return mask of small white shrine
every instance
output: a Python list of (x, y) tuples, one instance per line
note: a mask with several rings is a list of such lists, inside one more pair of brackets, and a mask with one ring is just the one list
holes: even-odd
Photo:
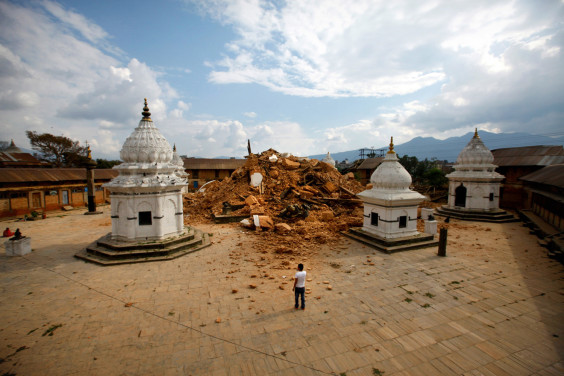
[(500, 183), (505, 177), (495, 171), (496, 166), (492, 164), (494, 159), (493, 155), (490, 150), (486, 147), (480, 138), (476, 129), (473, 137), (464, 149), (460, 153), (454, 166), (455, 171), (447, 175), (449, 183), (448, 209), (467, 212), (486, 212), (499, 211), (499, 205)]
[(362, 230), (366, 231), (385, 239), (403, 238), (417, 235), (417, 212), (418, 204), (425, 198), (421, 194), (410, 189), (412, 179), (410, 175), (400, 163), (397, 155), (393, 150), (393, 137), (389, 149), (383, 161), (373, 173), (370, 180), (374, 188), (362, 192), (357, 195), (364, 201), (364, 218)]
[(135, 240), (161, 239), (172, 236), (182, 234), (184, 230), (182, 193), (187, 184), (187, 180), (180, 170), (181, 158), (176, 155), (167, 141), (155, 126), (150, 116), (146, 98), (142, 116), (138, 126), (126, 140), (120, 152), (123, 163), (113, 168), (120, 172), (118, 176), (103, 186), (111, 192), (111, 196), (112, 239)]
[(322, 162), (326, 163), (333, 167), (335, 167), (335, 160), (331, 157), (330, 152), (328, 152), (322, 161)]
[[(184, 162), (182, 158), (178, 155), (176, 148), (176, 146), (174, 143), (173, 150), (173, 156), (172, 163), (177, 167), (175, 173), (178, 177), (182, 178), (187, 179), (189, 175), (186, 171), (184, 166)], [(187, 191), (187, 186), (183, 187), (182, 193), (186, 193)]]

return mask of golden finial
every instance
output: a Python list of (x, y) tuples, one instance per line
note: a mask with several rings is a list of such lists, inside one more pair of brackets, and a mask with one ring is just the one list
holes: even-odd
[(478, 132), (476, 127), (475, 129), (474, 138), (479, 138)]
[(92, 159), (91, 150), (89, 145), (87, 145), (88, 156), (87, 154), (88, 159), (92, 160), (90, 159)]
[(147, 102), (147, 98), (144, 98), (144, 104), (143, 113), (142, 111), (143, 118), (142, 120), (148, 121), (152, 121), (150, 117), (151, 113), (150, 114)]
[(173, 148), (173, 152), (176, 152), (176, 147), (174, 142)]
[(388, 150), (387, 154), (393, 154), (395, 153), (394, 148), (393, 140), (393, 136), (392, 135), (391, 140), (389, 146), (389, 152)]

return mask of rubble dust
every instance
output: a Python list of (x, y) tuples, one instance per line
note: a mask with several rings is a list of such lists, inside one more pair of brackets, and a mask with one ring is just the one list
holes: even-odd
[(231, 176), (221, 181), (212, 182), (206, 185), (204, 192), (190, 193), (184, 196), (184, 210), (188, 215), (187, 220), (189, 224), (212, 222), (217, 215), (248, 216), (247, 226), (252, 229), (256, 228), (253, 216), (257, 216), (260, 222), (258, 228), (259, 241), (268, 249), (280, 254), (288, 255), (295, 251), (300, 254), (314, 244), (321, 245), (337, 239), (340, 231), (344, 231), (353, 226), (362, 226), (363, 211), (361, 202), (355, 195), (366, 189), (354, 177), (352, 173), (341, 175), (336, 168), (319, 160), (282, 155), (271, 148), (259, 155), (251, 154), (244, 165), (233, 172)]

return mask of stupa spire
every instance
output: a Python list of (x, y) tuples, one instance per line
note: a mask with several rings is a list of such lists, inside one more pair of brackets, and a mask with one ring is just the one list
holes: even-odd
[(478, 132), (476, 127), (475, 129), (474, 138), (479, 138)]
[(142, 114), (143, 116), (142, 120), (147, 121), (152, 121), (152, 119), (150, 118), (151, 112), (150, 114), (147, 102), (147, 98), (144, 98), (144, 105)]
[(391, 140), (389, 146), (389, 152), (388, 150), (387, 154), (395, 154), (393, 141), (393, 137), (392, 135)]

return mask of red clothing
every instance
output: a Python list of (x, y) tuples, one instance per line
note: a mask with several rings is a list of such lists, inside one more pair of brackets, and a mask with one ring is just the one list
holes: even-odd
[(14, 235), (15, 234), (8, 229), (6, 229), (5, 231), (4, 229), (3, 236), (4, 237), (9, 237)]

